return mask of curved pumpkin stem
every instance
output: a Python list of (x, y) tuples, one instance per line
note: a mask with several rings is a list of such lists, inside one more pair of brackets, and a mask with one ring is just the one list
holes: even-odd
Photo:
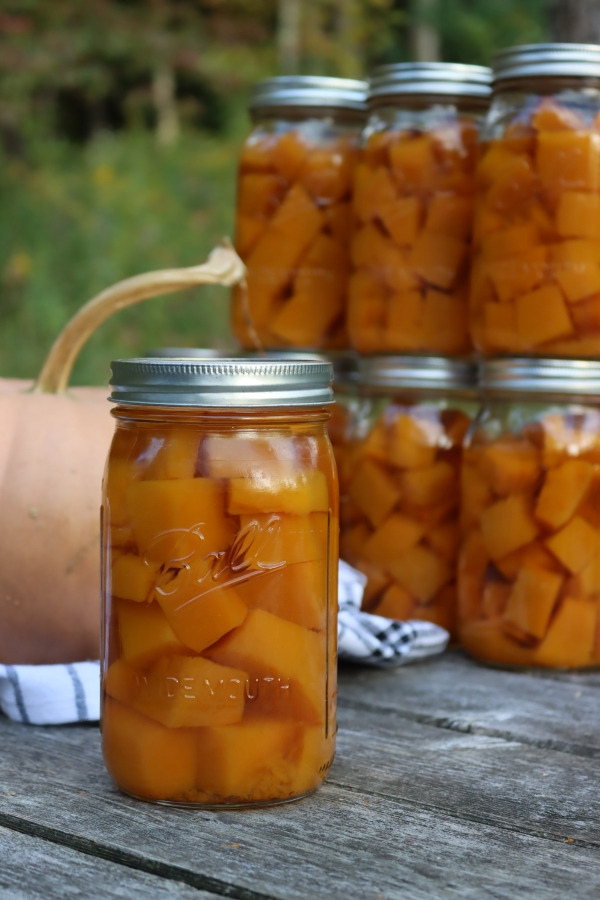
[(116, 312), (149, 298), (203, 284), (218, 284), (229, 286), (244, 283), (245, 266), (229, 242), (225, 241), (213, 250), (204, 264), (188, 268), (157, 270), (123, 280), (104, 290), (90, 300), (76, 312), (56, 339), (49, 352), (33, 387), (33, 392), (57, 393), (66, 392), (73, 366), (82, 347), (99, 325)]

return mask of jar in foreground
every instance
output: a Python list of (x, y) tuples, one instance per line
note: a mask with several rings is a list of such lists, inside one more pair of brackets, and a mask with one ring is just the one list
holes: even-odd
[(162, 359), (148, 358), (113, 362), (112, 393), (116, 426), (103, 483), (103, 535), (102, 748), (107, 769), (121, 790), (143, 800), (192, 806), (231, 807), (280, 803), (303, 796), (320, 786), (332, 762), (335, 738), (338, 508), (336, 471), (326, 427), (332, 398), (330, 364), (318, 361)]
[(481, 365), (483, 405), (466, 438), (463, 451), (461, 525), (458, 590), (458, 636), (467, 653), (481, 661), (508, 666), (574, 668), (597, 666), (600, 660), (600, 365), (596, 362), (553, 359), (491, 359)]
[(363, 133), (360, 159), (354, 174), (353, 203), (355, 217), (348, 308), (348, 327), (351, 346), (362, 353), (380, 352), (466, 355), (471, 349), (468, 322), (468, 284), (479, 123), (487, 108), (490, 92), (490, 70), (484, 67), (444, 63), (404, 63), (376, 68), (369, 79), (368, 120)]
[(341, 483), (341, 516), (340, 551), (343, 558), (368, 576), (362, 608), (396, 620), (426, 619), (455, 633), (456, 559), (459, 536), (459, 478), (462, 441), (474, 410), (474, 369), (470, 362), (433, 357), (384, 357), (361, 358), (357, 376), (360, 405), (353, 424), (346, 468)]
[(594, 358), (600, 355), (600, 45), (540, 44), (512, 47), (497, 54), (493, 64), (493, 92), (489, 113), (482, 130), (480, 159), (478, 163), (470, 310), (471, 332), (476, 349), (485, 355), (522, 355), (548, 357)]
[(346, 313), (353, 172), (365, 115), (366, 84), (359, 80), (310, 76), (284, 76), (257, 83), (250, 101), (252, 128), (240, 153), (235, 222), (235, 246), (247, 269), (246, 285), (233, 289), (232, 330), (243, 347), (326, 349), (347, 347)]

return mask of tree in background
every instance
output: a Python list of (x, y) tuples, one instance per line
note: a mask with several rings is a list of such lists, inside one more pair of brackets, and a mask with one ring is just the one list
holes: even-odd
[(550, 38), (555, 41), (591, 43), (600, 43), (600, 5), (597, 0), (554, 0), (550, 9)]

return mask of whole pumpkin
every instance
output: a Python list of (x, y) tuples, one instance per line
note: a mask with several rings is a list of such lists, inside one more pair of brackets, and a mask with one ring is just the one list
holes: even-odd
[(91, 300), (76, 314), (56, 340), (35, 384), (15, 379), (0, 379), (0, 628), (0, 663), (56, 663), (98, 658), (100, 635), (100, 501), (103, 470), (114, 429), (105, 387), (68, 389), (68, 380), (79, 350), (100, 323), (118, 310), (150, 297), (204, 283), (235, 284), (243, 279), (243, 265), (229, 245), (215, 249), (205, 265), (148, 273), (118, 283)]

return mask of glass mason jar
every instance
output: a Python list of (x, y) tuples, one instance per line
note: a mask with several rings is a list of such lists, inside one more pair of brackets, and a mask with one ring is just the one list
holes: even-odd
[(494, 60), (492, 101), (481, 135), (482, 146), (478, 165), (470, 304), (470, 326), (475, 347), (481, 354), (589, 358), (600, 355), (600, 45), (541, 44), (512, 47), (499, 53)]
[(330, 363), (312, 360), (297, 361), (234, 359), (207, 360), (148, 358), (114, 361), (111, 384), (116, 426), (103, 484), (102, 573), (103, 615), (102, 662), (102, 746), (107, 769), (122, 791), (144, 800), (205, 807), (264, 805), (288, 801), (315, 790), (323, 780), (333, 759), (335, 737), (338, 523), (338, 480), (326, 426), (332, 399)]
[(480, 382), (484, 402), (466, 438), (463, 451), (458, 597), (458, 637), (468, 654), (483, 662), (522, 667), (588, 667), (600, 664), (600, 364), (596, 361), (534, 358), (495, 358), (481, 363)]
[(357, 378), (360, 403), (349, 442), (348, 461), (341, 488), (340, 551), (342, 558), (368, 576), (362, 608), (393, 619), (427, 619), (455, 633), (456, 555), (459, 536), (459, 478), (462, 441), (475, 409), (474, 382), (475, 368), (469, 361), (436, 357), (364, 357), (359, 361)]
[(361, 353), (378, 352), (440, 354), (466, 354), (472, 349), (468, 329), (468, 281), (479, 123), (487, 108), (490, 92), (490, 70), (484, 67), (444, 63), (404, 63), (375, 68), (369, 83), (368, 102), (369, 117), (363, 133), (360, 160), (355, 169), (353, 194), (354, 226), (348, 308), (348, 328), (351, 345)]
[(357, 80), (311, 76), (281, 76), (257, 84), (252, 95), (249, 109), (253, 125), (242, 149), (239, 162), (235, 227), (235, 248), (247, 267), (246, 285), (233, 288), (232, 329), (242, 347), (326, 349), (347, 347), (346, 317), (353, 172), (365, 115), (366, 83)]

